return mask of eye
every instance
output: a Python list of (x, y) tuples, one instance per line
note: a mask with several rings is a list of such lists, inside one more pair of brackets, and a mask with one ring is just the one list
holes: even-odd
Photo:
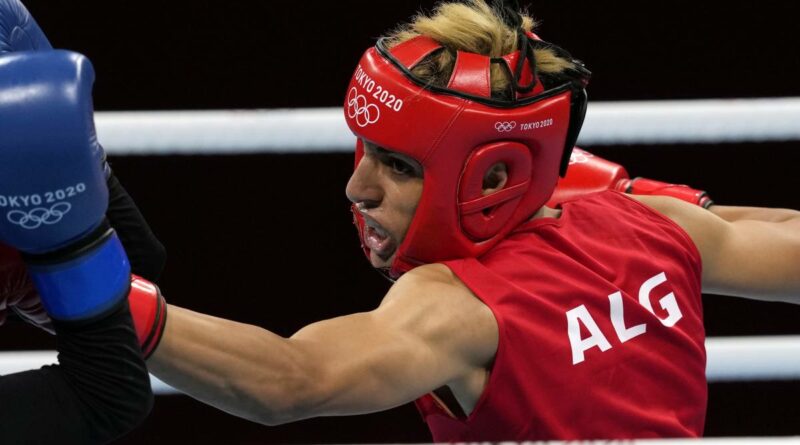
[(403, 175), (411, 176), (415, 174), (414, 168), (408, 163), (402, 160), (395, 158), (389, 158), (387, 161), (387, 165), (391, 167), (394, 173), (398, 174)]

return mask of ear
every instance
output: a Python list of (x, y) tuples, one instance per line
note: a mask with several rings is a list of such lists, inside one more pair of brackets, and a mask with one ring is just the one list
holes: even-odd
[(498, 162), (493, 165), (486, 172), (484, 176), (482, 190), (482, 195), (485, 196), (496, 192), (504, 188), (508, 179), (508, 173), (506, 164), (502, 162)]

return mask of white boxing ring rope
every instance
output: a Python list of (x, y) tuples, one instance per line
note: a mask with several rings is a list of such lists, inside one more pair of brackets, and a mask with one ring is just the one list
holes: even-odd
[[(117, 112), (100, 112), (95, 115), (99, 140), (111, 154), (127, 155), (148, 154), (213, 154), (333, 152), (346, 152), (354, 150), (353, 136), (346, 126), (341, 108), (211, 111)], [(578, 144), (589, 146), (623, 144), (710, 143), (781, 141), (800, 140), (800, 98), (611, 102), (591, 102)]]
[[(354, 137), (345, 124), (341, 108), (261, 110), (138, 112), (96, 112), (98, 138), (111, 155), (166, 155), (170, 154), (207, 155), (259, 153), (316, 153), (353, 151)], [(756, 142), (800, 140), (800, 98), (614, 102), (591, 103), (578, 144), (589, 145)], [(707, 338), (706, 345), (708, 354), (707, 377), (712, 382), (766, 380), (800, 380), (800, 336)], [(56, 351), (0, 352), (0, 375), (31, 369), (56, 362)], [(158, 394), (173, 394), (177, 391), (153, 377), (154, 391)], [(772, 439), (749, 439), (746, 443), (773, 443)], [(643, 443), (661, 443), (657, 441), (636, 441)]]
[[(708, 359), (706, 372), (709, 382), (794, 380), (800, 379), (800, 336), (761, 336), (757, 337), (715, 337), (706, 339), (706, 347)], [(56, 362), (56, 351), (19, 351), (19, 352), (0, 352), (0, 375), (33, 369)], [(151, 375), (154, 393), (159, 394), (174, 394), (178, 392)]]

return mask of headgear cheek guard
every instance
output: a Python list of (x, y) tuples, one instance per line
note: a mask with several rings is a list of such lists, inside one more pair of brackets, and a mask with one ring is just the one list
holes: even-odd
[[(519, 71), (519, 52), (495, 59), (471, 53), (457, 52), (453, 73), (446, 88), (428, 85), (411, 73), (411, 69), (442, 46), (428, 37), (418, 36), (387, 50), (382, 41), (365, 52), (351, 80), (344, 105), (346, 121), (357, 137), (356, 166), (363, 156), (363, 139), (386, 149), (402, 153), (418, 161), (423, 167), (423, 191), (411, 224), (395, 255), (389, 274), (393, 279), (419, 265), (451, 259), (478, 256), (492, 247), (518, 225), (532, 216), (551, 196), (560, 171), (564, 170), (585, 114), (586, 96), (582, 84), (567, 83), (546, 91), (526, 63)], [(491, 93), (490, 67), (492, 63), (505, 63), (511, 73), (518, 69), (520, 83), (536, 86), (517, 90), (512, 101), (493, 99)], [(508, 181), (502, 189), (486, 196), (482, 195), (484, 174), (498, 161), (507, 165)], [(364, 220), (354, 205), (355, 220), (363, 245)]]

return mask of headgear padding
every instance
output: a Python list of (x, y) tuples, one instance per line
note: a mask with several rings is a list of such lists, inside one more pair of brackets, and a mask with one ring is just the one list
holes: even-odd
[[(356, 149), (356, 166), (363, 155), (362, 139), (413, 158), (423, 166), (423, 193), (405, 238), (399, 245), (389, 275), (394, 278), (418, 265), (458, 258), (479, 256), (493, 246), (515, 227), (531, 217), (549, 198), (556, 184), (561, 166), (566, 164), (583, 120), (586, 101), (584, 87), (586, 78), (545, 90), (526, 62), (518, 80), (521, 85), (535, 82), (535, 88), (515, 92), (512, 100), (494, 99), (491, 94), (490, 66), (494, 63), (504, 64), (514, 74), (520, 55), (518, 51), (499, 58), (458, 51), (452, 75), (446, 88), (431, 86), (410, 71), (434, 52), (444, 50), (439, 43), (421, 35), (388, 49), (382, 41), (365, 52), (350, 82), (344, 106), (347, 123), (358, 138)], [(502, 190), (482, 196), (484, 174), (498, 161), (507, 165), (508, 179)], [(364, 219), (354, 207), (355, 220), (363, 243)]]

